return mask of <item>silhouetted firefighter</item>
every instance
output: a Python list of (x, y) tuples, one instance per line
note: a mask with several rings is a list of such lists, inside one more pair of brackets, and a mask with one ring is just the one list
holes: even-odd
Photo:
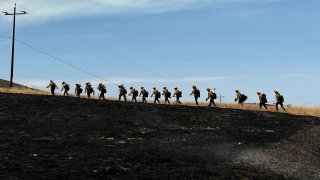
[(181, 91), (176, 87), (175, 86), (174, 91), (175, 89), (173, 97), (176, 97), (176, 103), (178, 104), (182, 104), (180, 101), (181, 96), (182, 98), (182, 91)]
[(266, 104), (268, 101), (267, 102), (267, 97), (265, 93), (257, 92), (257, 94), (259, 98), (259, 106), (260, 110), (262, 110), (262, 106), (265, 107), (266, 110), (268, 110), (268, 108)]
[(46, 87), (49, 88), (50, 86), (51, 94), (54, 95), (55, 95), (55, 89), (58, 89), (57, 85), (52, 81), (54, 80), (50, 80), (49, 85)]
[(132, 102), (137, 102), (136, 96), (137, 97), (139, 93), (138, 90), (134, 89), (136, 88), (130, 87), (130, 92), (129, 96), (132, 96)]
[(76, 96), (80, 98), (80, 95), (83, 91), (83, 89), (82, 89), (80, 84), (76, 84), (75, 90), (75, 94), (78, 95)]
[(121, 101), (121, 97), (123, 96), (126, 103), (127, 100), (126, 97), (127, 91), (125, 87), (123, 86), (125, 85), (121, 85), (117, 86), (119, 87), (119, 101)]
[(107, 91), (106, 86), (101, 83), (99, 84), (97, 89), (100, 91), (99, 100), (103, 99), (104, 101), (105, 99), (105, 95), (103, 94), (107, 93)]
[(70, 89), (70, 88), (69, 84), (68, 84), (64, 82), (62, 82), (62, 86), (61, 91), (64, 91), (63, 96), (69, 96), (68, 92)]
[(286, 111), (286, 109), (285, 109), (283, 104), (284, 102), (284, 96), (279, 93), (278, 91), (273, 91), (275, 92), (276, 106), (276, 110), (278, 113), (278, 105), (280, 105), (283, 110)]
[(190, 97), (192, 95), (194, 95), (195, 101), (197, 105), (199, 105), (198, 102), (198, 98), (200, 98), (200, 91), (194, 84), (192, 87), (193, 89), (191, 95), (190, 93)]
[(92, 93), (94, 96), (94, 91), (90, 82), (87, 82), (86, 85), (85, 89), (85, 93), (86, 93), (88, 98), (90, 98)]
[(216, 105), (214, 101), (217, 97), (216, 93), (213, 92), (213, 90), (212, 92), (210, 88), (207, 89), (208, 93), (208, 98), (205, 100), (208, 101), (210, 99), (209, 107), (211, 107), (212, 103), (215, 107)]
[(239, 90), (235, 90), (236, 94), (235, 102), (239, 101), (237, 102), (242, 105), (243, 105), (243, 104), (247, 99), (249, 97), (245, 96), (247, 95), (241, 94)]
[(144, 87), (141, 87), (141, 89), (139, 97), (142, 95), (142, 101), (143, 103), (147, 103), (146, 97), (147, 98), (149, 96), (149, 92), (147, 90), (146, 91)]
[(171, 98), (171, 92), (169, 92), (169, 91), (166, 86), (165, 88), (164, 86), (162, 95), (166, 96), (165, 97), (165, 103), (171, 104), (170, 103), (169, 99)]
[(154, 86), (153, 91), (153, 92), (151, 96), (151, 97), (155, 96), (154, 103), (155, 105), (156, 102), (160, 103), (160, 100), (159, 99), (161, 98), (161, 94)]

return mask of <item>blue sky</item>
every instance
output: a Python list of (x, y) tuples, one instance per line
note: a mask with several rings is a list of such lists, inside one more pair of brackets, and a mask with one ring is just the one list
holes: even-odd
[[(124, 83), (127, 87), (132, 86), (138, 87), (142, 85), (150, 89), (154, 86), (161, 88), (165, 86), (172, 88), (176, 86), (180, 87), (184, 93), (184, 100), (193, 100), (188, 95), (193, 84), (197, 84), (204, 94), (207, 87), (217, 88), (217, 93), (225, 96), (224, 101), (232, 102), (234, 95), (234, 90), (238, 89), (249, 96), (249, 102), (257, 102), (255, 92), (262, 91), (268, 94), (269, 102), (273, 101), (273, 90), (278, 89), (286, 98), (286, 103), (300, 105), (320, 105), (320, 98), (316, 95), (320, 90), (319, 78), (320, 36), (320, 26), (317, 20), (320, 15), (319, 8), (320, 2), (316, 0), (200, 0), (95, 0), (91, 1), (79, 0), (62, 1), (36, 0), (31, 0), (27, 3), (21, 0), (17, 0), (18, 10), (26, 10), (31, 14), (17, 17), (17, 31), (16, 38), (43, 51), (107, 80), (106, 82), (71, 68), (17, 42), (16, 47), (15, 80), (33, 87), (43, 88), (51, 78), (59, 83), (63, 80), (68, 81), (72, 85), (77, 82), (84, 83), (89, 80), (94, 83), (105, 82), (109, 88), (109, 96), (116, 96), (118, 87), (108, 82), (119, 83)], [(10, 39), (0, 37), (0, 78), (9, 79), (11, 47)], [(0, 36), (12, 36), (12, 17), (0, 15)], [(11, 11), (15, 1), (8, 0), (0, 0), (0, 11)]]

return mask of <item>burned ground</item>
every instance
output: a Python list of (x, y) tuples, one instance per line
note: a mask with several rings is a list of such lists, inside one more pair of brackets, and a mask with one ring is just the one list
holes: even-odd
[(154, 178), (159, 179), (293, 179), (320, 179), (320, 119), (316, 117), (310, 117), (296, 116), (283, 113), (260, 112), (229, 109), (215, 108), (124, 103), (108, 101), (104, 102), (96, 100), (79, 99), (71, 97), (59, 97), (0, 93), (0, 177), (11, 179), (146, 179)]

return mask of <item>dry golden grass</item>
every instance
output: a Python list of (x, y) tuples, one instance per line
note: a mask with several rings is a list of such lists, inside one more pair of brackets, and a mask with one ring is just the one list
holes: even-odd
[(12, 88), (0, 88), (0, 92), (3, 93), (11, 93), (26, 94), (31, 94), (44, 95), (48, 95), (49, 93), (47, 92), (35, 89), (27, 88), (14, 87)]
[(292, 107), (288, 108), (288, 113), (299, 115), (303, 115), (314, 116), (320, 117), (320, 107)]
[[(315, 116), (320, 117), (320, 107), (308, 107), (296, 106), (292, 106), (290, 107), (286, 107), (286, 113), (297, 115), (302, 115)], [(11, 89), (9, 88), (0, 88), (0, 93), (12, 93), (27, 94), (46, 95), (50, 95), (50, 93), (48, 92), (35, 89), (27, 88), (15, 87)], [(222, 108), (239, 109), (245, 110), (260, 111), (258, 104), (243, 104), (243, 106), (240, 105), (236, 103), (216, 103), (218, 107)], [(274, 105), (269, 105), (268, 107), (270, 112), (276, 112), (276, 109)], [(196, 106), (194, 102), (185, 102), (181, 105), (193, 106)], [(206, 107), (208, 106), (208, 102), (199, 102), (199, 107)], [(107, 100), (115, 101), (119, 100), (117, 98), (105, 96)], [(153, 103), (153, 98), (148, 98), (148, 103)], [(176, 99), (172, 99), (171, 101), (172, 105), (176, 105), (175, 100)], [(129, 95), (127, 98), (128, 102), (131, 102), (131, 98)], [(98, 96), (94, 96), (89, 99), (98, 99)], [(81, 98), (88, 98), (84, 95), (82, 95)], [(164, 100), (161, 100), (161, 104), (164, 104)], [(284, 112), (283, 111), (280, 107), (279, 110), (280, 112)], [(71, 94), (69, 94), (73, 97), (75, 97), (75, 95)], [(138, 98), (138, 102), (141, 102), (140, 98)], [(268, 111), (263, 108), (262, 111)], [(59, 93), (58, 96), (62, 96)]]
[[(260, 110), (258, 104), (244, 104), (241, 106), (240, 104), (234, 103), (235, 104), (227, 103), (216, 103), (218, 108), (219, 107), (222, 108), (239, 109), (257, 111), (265, 111), (276, 112), (276, 108), (275, 105), (268, 105), (269, 110), (265, 110), (263, 106), (262, 110)], [(314, 116), (320, 117), (320, 107), (310, 107), (294, 106), (286, 107), (285, 105), (286, 111), (286, 113), (297, 115), (301, 115)], [(184, 105), (192, 106), (196, 106), (194, 102), (186, 102), (188, 103), (184, 103)], [(199, 105), (201, 107), (208, 106), (208, 103), (200, 102)], [(279, 105), (279, 112), (284, 112), (281, 108)]]

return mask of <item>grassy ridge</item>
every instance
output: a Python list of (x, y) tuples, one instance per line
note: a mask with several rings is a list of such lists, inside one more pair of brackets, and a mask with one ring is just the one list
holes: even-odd
[[(2, 80), (0, 80), (0, 93), (11, 93), (28, 94), (47, 95), (51, 94), (48, 92), (39, 90), (16, 84), (14, 86), (12, 89), (8, 88), (9, 83)], [(287, 113), (297, 115), (302, 115), (315, 116), (320, 117), (320, 107), (308, 107), (296, 106), (292, 106), (287, 108)], [(249, 110), (260, 111), (258, 105), (259, 104), (245, 104), (242, 106), (238, 105), (240, 104), (221, 103), (217, 103), (218, 106), (222, 108), (241, 109), (245, 110)], [(195, 106), (195, 102), (186, 102), (182, 104), (184, 105), (191, 106)], [(275, 106), (271, 105), (270, 107), (269, 105), (269, 111), (274, 112), (276, 111)], [(204, 102), (200, 102), (199, 105), (201, 107), (206, 107), (208, 103)], [(109, 96), (108, 100), (116, 101), (118, 99), (110, 97)], [(95, 96), (90, 99), (99, 99), (97, 98), (99, 97)], [(149, 98), (149, 102), (153, 102), (153, 99)], [(172, 99), (173, 104), (176, 105), (174, 99)], [(4, 83), (2, 82), (4, 82), (8, 85), (3, 85)], [(81, 97), (86, 98), (84, 95)], [(130, 98), (127, 99), (130, 101)], [(73, 94), (70, 96), (74, 96)], [(163, 101), (160, 103), (164, 103)]]

